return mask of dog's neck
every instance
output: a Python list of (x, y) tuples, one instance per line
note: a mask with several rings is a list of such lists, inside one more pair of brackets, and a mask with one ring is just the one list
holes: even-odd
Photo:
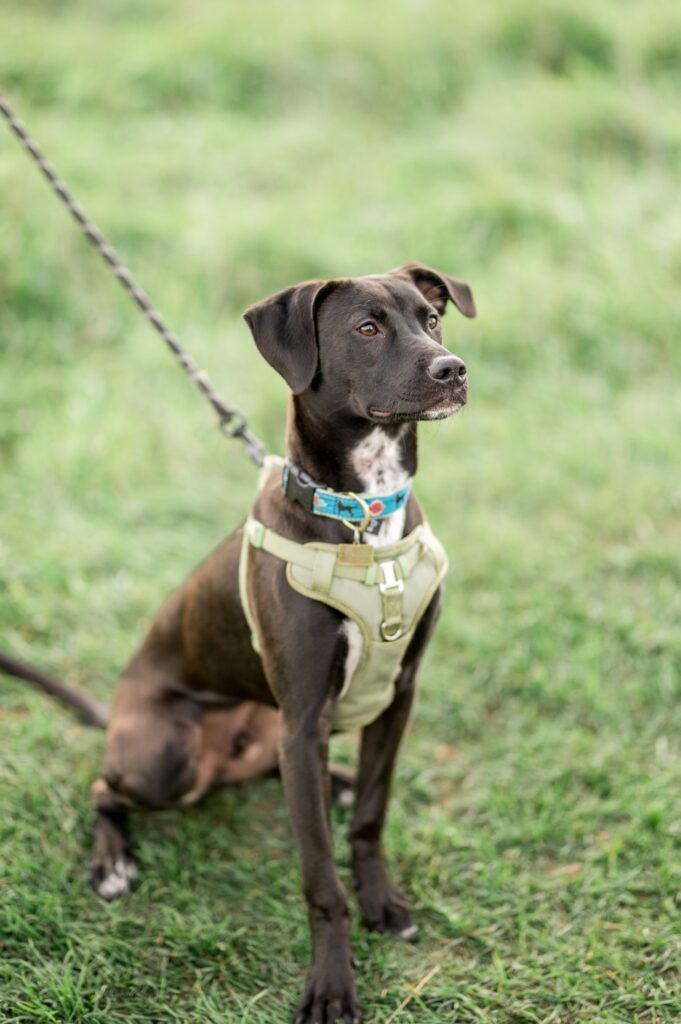
[(292, 396), (289, 406), (287, 430), (287, 450), (292, 461), (303, 469), (314, 479), (337, 491), (349, 491), (369, 493), (375, 495), (388, 494), (402, 486), (415, 474), (417, 465), (416, 423), (405, 423), (380, 426), (344, 413), (329, 415), (328, 410), (319, 415), (313, 404), (298, 396)]

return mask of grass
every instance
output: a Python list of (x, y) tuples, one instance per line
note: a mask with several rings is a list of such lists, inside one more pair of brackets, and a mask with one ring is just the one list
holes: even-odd
[[(681, 502), (680, 281), (681, 21), (677, 4), (482, 1), (456, 7), (439, 0), (312, 5), (268, 0), (255, 4), (13, 0), (5, 5), (0, 46), (3, 86), (60, 170), (225, 393), (240, 402), (272, 449), (281, 450), (286, 390), (260, 360), (238, 313), (250, 302), (299, 278), (380, 271), (416, 258), (471, 281), (481, 314), (471, 325), (449, 314), (445, 336), (471, 368), (471, 401), (464, 415), (423, 428), (418, 491), (451, 557), (445, 614), (426, 664), (416, 716), (401, 759), (386, 844), (396, 877), (413, 897), (424, 937), (413, 949), (353, 929), (360, 992), (369, 1021), (517, 1024), (671, 1024), (681, 1016), (680, 953)], [(244, 458), (217, 435), (207, 410), (86, 246), (7, 133), (0, 144), (0, 178), (5, 214), (0, 222), (0, 634), (2, 646), (108, 699), (121, 666), (164, 595), (238, 522), (251, 501), (255, 476)], [(103, 738), (21, 684), (3, 679), (0, 695), (0, 1009), (7, 1024), (287, 1021), (302, 986), (309, 944), (290, 829), (277, 782), (221, 792), (189, 812), (151, 815), (135, 822), (145, 878), (131, 899), (106, 907), (88, 891), (88, 784), (98, 770)], [(335, 817), (339, 865), (347, 880), (346, 818)]]

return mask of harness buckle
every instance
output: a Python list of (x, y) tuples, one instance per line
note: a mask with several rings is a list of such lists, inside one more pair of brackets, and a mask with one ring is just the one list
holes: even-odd
[(314, 497), (315, 491), (320, 485), (315, 481), (303, 470), (292, 464), (287, 464), (284, 469), (282, 483), (284, 492), (289, 499), (296, 502), (304, 509), (309, 512), (314, 512)]
[(379, 590), (382, 597), (384, 618), (380, 626), (380, 631), (382, 639), (387, 642), (398, 640), (403, 635), (402, 596), (404, 589), (403, 579), (397, 577), (395, 571), (395, 562), (391, 560), (381, 563), (383, 579), (379, 584)]
[(395, 573), (395, 563), (391, 560), (381, 564), (383, 575), (383, 580), (379, 584), (379, 589), (382, 595), (395, 593), (396, 594), (403, 594), (404, 586), (403, 580), (397, 577)]

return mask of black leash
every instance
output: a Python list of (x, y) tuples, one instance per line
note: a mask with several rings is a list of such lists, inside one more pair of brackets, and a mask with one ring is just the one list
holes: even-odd
[(72, 195), (16, 115), (5, 97), (0, 92), (0, 111), (15, 134), (38, 166), (54, 191), (64, 204), (88, 240), (95, 248), (174, 355), (200, 392), (210, 403), (218, 416), (219, 428), (227, 437), (239, 439), (245, 444), (249, 458), (258, 466), (262, 466), (267, 451), (264, 445), (248, 428), (247, 419), (238, 408), (227, 405), (212, 385), (206, 373), (198, 367), (165, 322), (161, 315), (137, 284), (131, 273), (120, 260), (117, 254)]

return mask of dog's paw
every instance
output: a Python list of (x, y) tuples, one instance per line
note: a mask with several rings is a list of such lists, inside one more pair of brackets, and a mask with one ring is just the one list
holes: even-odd
[(343, 978), (336, 976), (326, 976), (316, 973), (313, 968), (308, 980), (304, 996), (299, 1005), (294, 1020), (294, 1024), (361, 1024), (362, 1016), (351, 973)]
[(135, 859), (128, 853), (120, 853), (116, 858), (104, 857), (100, 860), (93, 861), (91, 873), (91, 884), (98, 895), (108, 901), (121, 897), (131, 890), (138, 876), (138, 865)]
[(377, 886), (366, 883), (357, 885), (358, 897), (362, 915), (362, 923), (369, 929), (408, 942), (415, 942), (418, 937), (418, 927), (413, 920), (409, 903), (405, 896), (396, 888), (389, 883)]
[(356, 780), (356, 773), (344, 766), (335, 764), (329, 765), (329, 771), (331, 787), (331, 798), (334, 805), (343, 808), (352, 808), (355, 802)]

